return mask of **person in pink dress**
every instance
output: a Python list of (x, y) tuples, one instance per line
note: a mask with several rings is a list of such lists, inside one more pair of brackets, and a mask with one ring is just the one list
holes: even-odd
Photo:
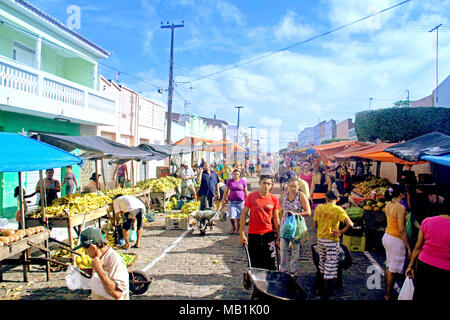
[(311, 185), (313, 174), (311, 170), (311, 166), (309, 162), (305, 162), (303, 165), (302, 170), (300, 174), (300, 178), (305, 181), (307, 182), (309, 190), (311, 187)]

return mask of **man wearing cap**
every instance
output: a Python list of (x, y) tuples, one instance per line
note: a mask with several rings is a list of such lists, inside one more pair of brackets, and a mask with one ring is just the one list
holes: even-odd
[(119, 214), (123, 217), (122, 228), (122, 234), (126, 244), (121, 248), (125, 249), (129, 249), (130, 246), (129, 241), (129, 231), (131, 228), (135, 217), (137, 224), (137, 239), (134, 247), (139, 248), (143, 229), (142, 222), (144, 213), (146, 209), (144, 203), (134, 196), (118, 194), (114, 197), (112, 206), (117, 220), (119, 218)]
[(92, 227), (86, 229), (81, 232), (79, 245), (74, 250), (84, 247), (85, 253), (92, 258), (91, 267), (92, 265), (93, 273), (90, 283), (92, 291), (91, 299), (95, 300), (129, 300), (129, 277), (127, 268), (124, 260), (115, 250), (108, 246), (104, 235), (100, 229)]
[(180, 179), (181, 178), (182, 179), (181, 188), (181, 193), (184, 200), (186, 199), (186, 195), (188, 190), (189, 190), (192, 198), (196, 199), (196, 193), (195, 186), (193, 180), (196, 177), (191, 167), (190, 169), (188, 165), (186, 162), (183, 162), (181, 169)]

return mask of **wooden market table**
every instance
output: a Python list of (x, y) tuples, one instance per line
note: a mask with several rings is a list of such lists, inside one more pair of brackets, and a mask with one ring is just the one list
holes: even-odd
[[(103, 218), (108, 219), (107, 215), (108, 213), (108, 206), (104, 206), (106, 207), (99, 208), (93, 211), (86, 213), (77, 214), (72, 216), (60, 217), (47, 217), (48, 227), (51, 231), (52, 228), (67, 228), (68, 232), (68, 238), (70, 247), (72, 248), (73, 239), (73, 229), (75, 229), (79, 237), (82, 230), (81, 229), (86, 222), (97, 220), (101, 229), (101, 219)], [(34, 227), (39, 226), (44, 224), (41, 217), (34, 218), (26, 217), (26, 228)]]
[(175, 189), (173, 189), (166, 192), (154, 192), (150, 194), (151, 200), (152, 208), (157, 209), (162, 209), (164, 213), (166, 212), (166, 208), (169, 201), (171, 197), (175, 195), (176, 193)]
[(145, 205), (148, 211), (151, 207), (152, 202), (150, 188), (147, 188), (136, 194), (133, 194), (133, 197), (134, 196), (141, 200)]
[[(47, 280), (48, 282), (50, 278), (50, 271), (49, 264), (50, 252), (48, 249), (48, 242), (50, 234), (50, 231), (46, 229), (42, 232), (25, 237), (8, 245), (5, 245), (0, 248), (0, 281), (3, 281), (3, 276), (2, 265), (23, 265), (24, 267), (23, 273), (25, 282), (28, 282), (28, 266), (34, 264), (46, 266)], [(25, 252), (32, 248), (38, 248), (45, 256), (45, 258), (37, 258), (29, 257)], [(15, 255), (22, 253), (21, 258), (13, 258)]]

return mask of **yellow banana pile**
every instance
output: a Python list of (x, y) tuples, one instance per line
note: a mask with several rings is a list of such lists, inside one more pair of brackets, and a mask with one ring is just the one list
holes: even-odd
[(189, 214), (177, 213), (172, 213), (167, 216), (168, 219), (180, 219), (189, 218)]
[(176, 197), (174, 196), (170, 198), (169, 202), (166, 207), (166, 211), (170, 211), (177, 208), (177, 206), (178, 202)]
[(190, 215), (192, 211), (193, 212), (196, 211), (200, 209), (200, 201), (192, 201), (187, 203), (186, 203), (182, 206), (181, 211), (182, 214)]
[[(54, 200), (52, 206), (46, 207), (46, 217), (64, 217), (71, 216), (82, 213), (87, 213), (96, 210), (96, 209), (104, 207), (111, 202), (111, 198), (107, 196), (102, 195), (98, 195), (95, 193), (88, 193), (84, 194), (71, 194), (61, 198)], [(32, 218), (41, 218), (41, 209), (39, 208), (38, 210), (31, 214)]]
[(117, 195), (119, 194), (126, 195), (130, 195), (139, 193), (144, 189), (136, 185), (136, 187), (132, 188), (117, 188), (109, 190), (106, 191), (106, 195), (112, 199)]

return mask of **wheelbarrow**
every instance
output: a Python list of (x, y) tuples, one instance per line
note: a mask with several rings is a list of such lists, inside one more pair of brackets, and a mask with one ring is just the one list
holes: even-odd
[(244, 288), (250, 290), (253, 284), (254, 290), (251, 298), (252, 300), (259, 299), (287, 300), (305, 300), (309, 297), (305, 291), (290, 274), (283, 272), (251, 267), (251, 263), (247, 244), (244, 244), (244, 246), (248, 261), (248, 267), (246, 272), (244, 272)]
[(212, 230), (214, 225), (212, 220), (217, 219), (215, 218), (220, 217), (221, 222), (226, 220), (226, 213), (221, 211), (223, 207), (224, 206), (220, 206), (217, 211), (211, 210), (212, 209), (205, 210), (201, 210), (193, 211), (191, 214), (195, 219), (197, 222), (197, 228), (200, 232), (200, 235), (204, 236), (208, 227)]

